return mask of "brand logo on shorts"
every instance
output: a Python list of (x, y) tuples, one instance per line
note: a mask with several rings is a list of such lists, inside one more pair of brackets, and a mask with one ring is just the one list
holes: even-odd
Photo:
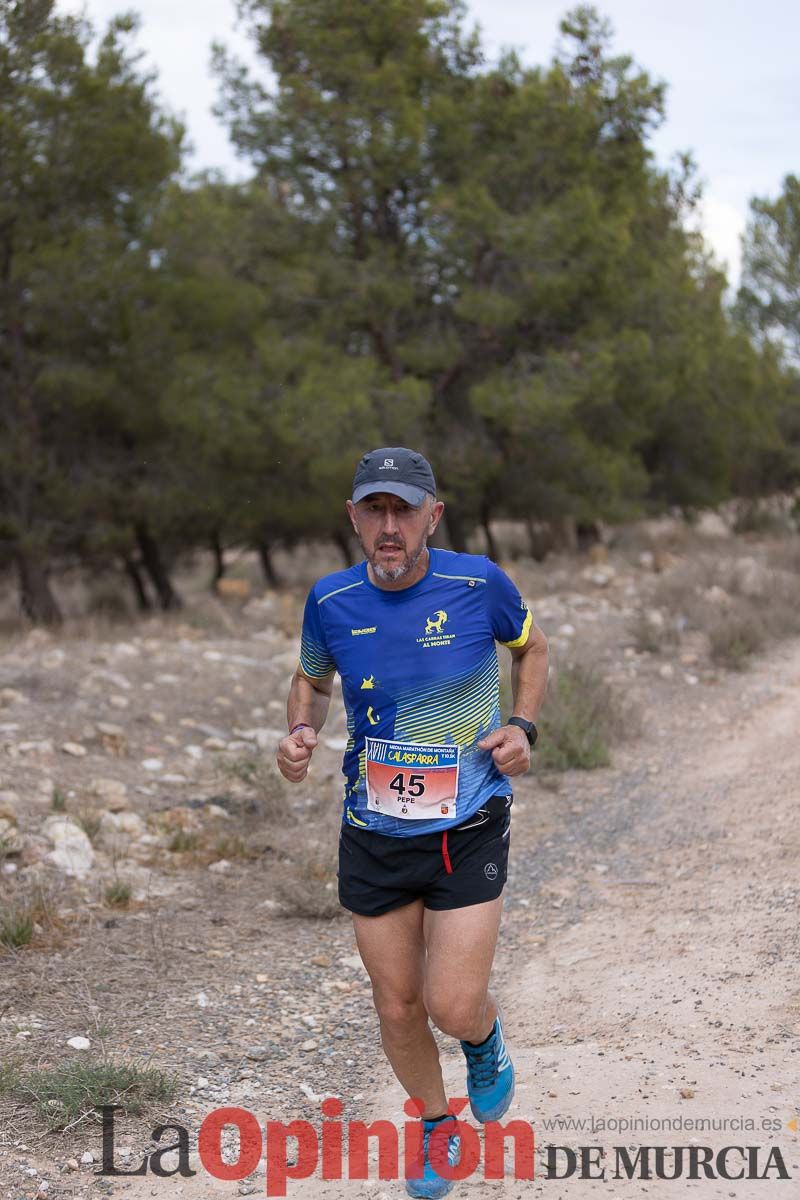
[(484, 866), (484, 873), (488, 880), (495, 880), (498, 875), (498, 866), (491, 861)]

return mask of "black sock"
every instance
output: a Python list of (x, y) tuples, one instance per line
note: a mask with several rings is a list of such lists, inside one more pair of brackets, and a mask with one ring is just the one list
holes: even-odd
[(467, 1041), (466, 1044), (471, 1047), (478, 1048), (482, 1047), (487, 1045), (494, 1035), (495, 1031), (495, 1023), (492, 1027), (491, 1031), (483, 1041), (479, 1043), (474, 1043)]
[(438, 1123), (450, 1117), (453, 1114), (446, 1113), (436, 1117), (430, 1118), (424, 1118), (424, 1121), (430, 1124), (433, 1123)]

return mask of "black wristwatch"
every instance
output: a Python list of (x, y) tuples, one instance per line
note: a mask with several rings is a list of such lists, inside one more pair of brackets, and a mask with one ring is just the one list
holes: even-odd
[(507, 724), (520, 727), (526, 735), (530, 746), (533, 747), (537, 740), (538, 736), (538, 731), (535, 724), (520, 717), (513, 716), (508, 719)]

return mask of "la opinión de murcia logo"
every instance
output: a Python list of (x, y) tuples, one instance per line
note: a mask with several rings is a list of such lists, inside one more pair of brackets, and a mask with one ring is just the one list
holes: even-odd
[[(321, 1180), (368, 1180), (370, 1139), (378, 1142), (378, 1178), (385, 1180), (420, 1178), (422, 1148), (421, 1101), (408, 1099), (403, 1109), (412, 1119), (399, 1128), (389, 1120), (342, 1122), (343, 1102), (331, 1096), (321, 1103), (322, 1120), (320, 1130), (305, 1119), (260, 1122), (252, 1112), (236, 1106), (215, 1109), (204, 1118), (198, 1133), (198, 1153), (205, 1172), (222, 1181), (239, 1181), (252, 1174), (265, 1159), (265, 1195), (286, 1197), (288, 1182), (310, 1178), (318, 1169)], [(639, 1146), (584, 1146), (574, 1147), (546, 1144), (537, 1153), (534, 1127), (525, 1119), (485, 1123), (483, 1146), (474, 1127), (458, 1119), (468, 1100), (454, 1097), (448, 1108), (457, 1121), (433, 1132), (429, 1145), (430, 1160), (442, 1178), (458, 1181), (476, 1174), (482, 1163), (484, 1180), (505, 1179), (506, 1148), (513, 1154), (513, 1179), (534, 1180), (537, 1156), (540, 1179), (561, 1181), (572, 1177), (593, 1180), (695, 1180), (791, 1179), (779, 1146)], [(102, 1117), (102, 1167), (96, 1174), (114, 1176), (192, 1177), (198, 1173), (189, 1166), (190, 1140), (188, 1129), (178, 1123), (162, 1124), (152, 1130), (151, 1140), (160, 1146), (133, 1169), (121, 1169), (114, 1166), (114, 1113), (121, 1105), (96, 1106)], [(222, 1135), (226, 1125), (239, 1130), (239, 1154), (234, 1164), (223, 1159)], [(455, 1166), (448, 1162), (448, 1139), (454, 1132), (461, 1136), (461, 1162)], [(164, 1157), (177, 1153), (177, 1166), (166, 1169)], [(159, 1144), (169, 1131), (176, 1137), (168, 1145)]]

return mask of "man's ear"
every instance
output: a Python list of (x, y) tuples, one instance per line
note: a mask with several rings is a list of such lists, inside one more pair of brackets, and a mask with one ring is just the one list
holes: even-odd
[(346, 500), (346, 509), (354, 531), (358, 534), (358, 529), (355, 516), (355, 507), (351, 499)]
[(440, 521), (444, 511), (444, 503), (438, 500), (433, 502), (430, 513), (428, 534), (431, 536), (436, 529)]

